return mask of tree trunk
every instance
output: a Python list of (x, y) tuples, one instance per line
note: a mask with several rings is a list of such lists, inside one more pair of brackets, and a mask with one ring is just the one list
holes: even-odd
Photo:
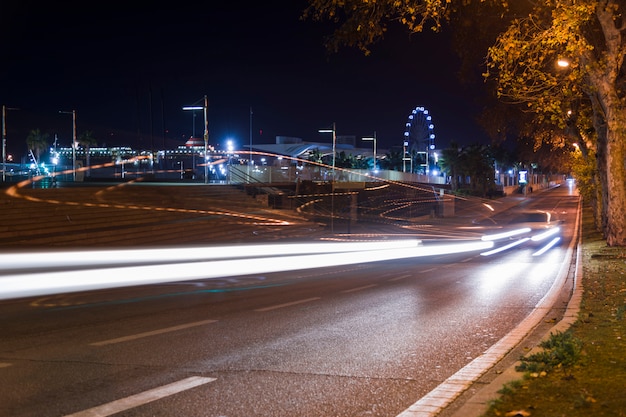
[(612, 115), (608, 119), (607, 143), (606, 152), (607, 190), (606, 240), (609, 246), (626, 246), (626, 176), (624, 144), (626, 143), (626, 114), (622, 106), (618, 104), (613, 104), (611, 111)]
[(597, 199), (596, 204), (598, 215), (596, 219), (597, 229), (603, 233), (603, 238), (607, 238), (608, 229), (607, 224), (608, 203), (609, 201), (608, 195), (609, 189), (608, 185), (607, 166), (607, 123), (603, 109), (599, 99), (596, 95), (590, 94), (594, 116), (593, 119), (594, 129), (597, 135), (596, 142), (596, 179), (597, 183), (596, 196)]
[(599, 104), (598, 108), (604, 110), (603, 113), (594, 108), (596, 128), (595, 129), (598, 134), (597, 141), (598, 175), (601, 181), (603, 218), (602, 224), (604, 236), (609, 246), (626, 246), (626, 173), (625, 160), (626, 154), (625, 150), (626, 138), (626, 106), (621, 102), (616, 88), (610, 82), (597, 82), (598, 90), (595, 96), (595, 103)]
[[(605, 130), (598, 131), (598, 151), (600, 151), (601, 141), (605, 143), (604, 154), (598, 154), (600, 164), (604, 164), (605, 178), (598, 167), (602, 179), (606, 179), (603, 205), (606, 209), (605, 239), (609, 246), (626, 246), (626, 169), (625, 165), (626, 127), (626, 108), (621, 99), (620, 90), (617, 85), (624, 57), (622, 33), (610, 1), (602, 0), (596, 4), (596, 15), (602, 31), (606, 45), (605, 60), (596, 60), (595, 65), (591, 66), (588, 75), (596, 92), (591, 100), (599, 104), (594, 110), (596, 121), (602, 117), (606, 123)], [(587, 62), (593, 62), (592, 55), (588, 53)], [(604, 132), (606, 136), (602, 137)]]

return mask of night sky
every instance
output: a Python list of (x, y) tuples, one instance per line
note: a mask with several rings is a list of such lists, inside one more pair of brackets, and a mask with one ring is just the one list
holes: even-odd
[(277, 135), (299, 137), (306, 141), (330, 141), (328, 136), (317, 132), (335, 122), (338, 135), (370, 136), (376, 131), (380, 149), (401, 145), (407, 116), (415, 106), (425, 106), (434, 118), (437, 148), (444, 148), (453, 140), (460, 143), (486, 142), (483, 134), (473, 121), (477, 109), (470, 96), (457, 80), (458, 63), (445, 34), (422, 34), (410, 36), (402, 31), (393, 32), (373, 49), (373, 54), (367, 58), (358, 50), (343, 49), (339, 54), (329, 55), (322, 44), (330, 26), (298, 19), (307, 4), (303, 0), (271, 1), (253, 3), (233, 1), (226, 4), (184, 2), (150, 3), (140, 6), (130, 2), (72, 2), (70, 7), (53, 2), (13, 2), (0, 5), (0, 32), (2, 43), (0, 78), (0, 102), (10, 108), (20, 108), (7, 111), (7, 140), (9, 153), (25, 153), (25, 137), (35, 127), (58, 137), (62, 147), (70, 145), (72, 132), (71, 116), (58, 111), (77, 110), (77, 131), (92, 130), (101, 146), (128, 146), (158, 149), (183, 144), (194, 128), (197, 137), (203, 134), (203, 114), (197, 111), (195, 126), (192, 113), (181, 108), (201, 101), (206, 94), (209, 101), (209, 142), (220, 147), (230, 138), (243, 147), (250, 142), (251, 107), (253, 143), (274, 143)]

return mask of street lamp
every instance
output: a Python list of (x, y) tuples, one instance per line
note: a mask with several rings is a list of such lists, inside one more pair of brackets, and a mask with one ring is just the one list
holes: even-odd
[(59, 111), (59, 113), (64, 114), (72, 114), (73, 128), (72, 152), (72, 165), (73, 177), (73, 181), (76, 181), (76, 147), (77, 143), (76, 130), (76, 112), (77, 111), (74, 110), (70, 111)]
[(6, 107), (4, 104), (2, 107), (2, 181), (5, 182), (6, 180), (6, 124)]
[(336, 125), (334, 121), (331, 129), (319, 129), (318, 132), (321, 133), (332, 133), (332, 171), (331, 194), (331, 233), (335, 234), (334, 233), (334, 192), (335, 182), (336, 146)]
[(228, 139), (226, 143), (227, 147), (228, 161), (227, 160), (228, 174), (228, 178), (227, 182), (230, 184), (232, 180), (231, 170), (232, 164), (232, 159), (234, 148), (234, 144), (232, 140)]
[(321, 133), (332, 133), (332, 177), (334, 183), (335, 177), (335, 161), (336, 151), (336, 126), (335, 122), (333, 122), (332, 127), (332, 129), (319, 129), (318, 132)]
[(250, 141), (248, 164), (248, 173), (247, 171), (248, 179), (248, 183), (251, 183), (251, 174), (252, 158), (253, 132), (252, 128), (253, 118), (253, 114), (252, 107), (250, 107), (250, 132), (249, 143)]
[(373, 137), (363, 137), (362, 140), (367, 141), (373, 141), (373, 151), (374, 167), (374, 171), (377, 171), (377, 144), (376, 131), (374, 131), (374, 133)]
[(186, 110), (203, 110), (204, 116), (204, 155), (205, 163), (204, 176), (204, 180), (205, 184), (208, 183), (208, 120), (207, 116), (208, 108), (208, 100), (206, 94), (203, 98), (204, 102), (203, 106), (196, 106), (198, 105), (190, 106), (185, 106), (181, 109)]
[(7, 108), (5, 104), (2, 107), (2, 181), (5, 182), (6, 178), (6, 161), (7, 157), (6, 142), (6, 110), (20, 110), (17, 108)]

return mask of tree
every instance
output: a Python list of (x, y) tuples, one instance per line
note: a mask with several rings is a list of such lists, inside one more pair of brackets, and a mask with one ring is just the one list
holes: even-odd
[(86, 154), (87, 176), (91, 175), (90, 174), (90, 147), (97, 145), (97, 141), (94, 136), (92, 131), (88, 130), (83, 132), (78, 139), (78, 144), (84, 147)]
[(352, 154), (346, 154), (346, 152), (342, 150), (336, 155), (335, 166), (339, 168), (351, 169), (354, 168), (354, 164), (356, 159)]
[(404, 153), (402, 149), (394, 148), (387, 152), (384, 158), (379, 161), (379, 165), (382, 169), (389, 170), (399, 171), (403, 171), (403, 161)]
[[(501, 33), (487, 52), (487, 79), (495, 81), (498, 97), (510, 99), (512, 103), (522, 104), (539, 119), (565, 129), (574, 104), (590, 109), (590, 119), (594, 130), (596, 163), (601, 204), (602, 230), (609, 246), (626, 246), (626, 167), (624, 163), (626, 155), (626, 92), (622, 68), (626, 51), (622, 13), (623, 0), (530, 0), (526, 2), (515, 2), (517, 15), (501, 14), (504, 18), (510, 18), (507, 29)], [(420, 32), (426, 28), (437, 30), (460, 8), (469, 5), (473, 11), (481, 4), (502, 7), (508, 7), (508, 0), (381, 0), (373, 1), (351, 0), (309, 0), (309, 5), (302, 17), (320, 21), (329, 20), (337, 24), (335, 32), (327, 41), (327, 48), (337, 51), (340, 45), (355, 46), (368, 55), (370, 45), (382, 39), (390, 24), (400, 24), (411, 32)], [(567, 67), (558, 67), (556, 62), (567, 63)]]
[(495, 176), (494, 161), (492, 156), (490, 146), (479, 144), (474, 144), (462, 149), (460, 160), (461, 171), (465, 177), (471, 178), (470, 186), (472, 194), (486, 197), (492, 192), (495, 187)]
[(320, 178), (321, 176), (321, 166), (323, 162), (323, 153), (318, 149), (320, 148), (316, 148), (312, 150), (311, 150), (308, 155), (308, 160), (312, 162), (316, 165), (317, 169), (317, 177)]
[[(621, 17), (620, 2), (613, 0), (587, 1), (582, 2), (546, 0), (537, 3), (529, 16), (514, 20), (506, 32), (500, 35), (496, 44), (490, 48), (488, 65), (498, 83), (498, 94), (502, 97), (525, 105), (543, 118), (549, 118), (553, 123), (567, 126), (574, 140), (584, 138), (584, 124), (579, 124), (577, 110), (589, 110), (589, 119), (594, 131), (595, 143), (591, 143), (596, 159), (600, 207), (600, 224), (608, 245), (613, 246), (626, 246), (626, 168), (623, 161), (626, 156), (626, 112), (623, 65), (626, 48), (626, 42), (622, 34), (624, 22)], [(585, 152), (589, 140), (577, 142)]]
[(460, 173), (459, 171), (461, 155), (461, 149), (456, 142), (452, 142), (448, 148), (442, 150), (442, 153), (439, 162), (441, 168), (450, 178), (450, 182), (451, 190), (455, 191), (459, 188), (459, 184), (458, 177)]
[[(450, 178), (450, 183), (452, 191), (456, 191), (460, 189), (462, 185), (469, 185), (472, 194), (484, 197), (493, 192), (495, 187), (495, 163), (491, 147), (479, 144), (474, 144), (461, 149), (454, 141), (450, 146), (442, 151), (439, 163), (443, 171), (447, 173)], [(466, 184), (465, 178), (471, 178), (469, 184)]]
[(29, 133), (26, 139), (28, 150), (32, 151), (37, 161), (35, 162), (39, 162), (41, 153), (48, 149), (48, 142), (49, 134), (41, 132), (40, 129), (32, 129)]
[[(370, 46), (383, 38), (389, 27), (390, 23), (400, 24), (413, 33), (421, 32), (426, 28), (438, 31), (442, 26), (461, 5), (472, 3), (468, 0), (380, 0), (374, 1), (352, 0), (309, 0), (309, 6), (303, 11), (303, 18), (309, 18), (318, 21), (329, 20), (337, 24), (334, 33), (326, 39), (326, 47), (330, 50), (336, 52), (343, 45), (360, 49), (367, 55), (371, 53)], [(483, 3), (507, 5), (507, 0), (474, 0)]]

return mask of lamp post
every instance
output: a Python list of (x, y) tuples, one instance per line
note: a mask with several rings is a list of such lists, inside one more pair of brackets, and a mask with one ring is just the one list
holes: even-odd
[(318, 132), (321, 133), (332, 133), (332, 179), (334, 183), (335, 177), (336, 147), (336, 126), (335, 122), (333, 122), (332, 127), (332, 129), (319, 129)]
[(6, 180), (6, 107), (4, 104), (2, 107), (2, 181), (5, 182)]
[(373, 137), (363, 137), (362, 140), (367, 141), (373, 141), (373, 156), (374, 162), (373, 167), (374, 165), (374, 171), (377, 171), (377, 144), (376, 131), (374, 131), (374, 133)]
[(20, 110), (17, 108), (7, 108), (5, 104), (2, 107), (2, 181), (5, 182), (6, 178), (6, 161), (7, 157), (6, 140), (6, 110)]
[[(204, 140), (204, 160), (205, 158), (204, 180), (205, 184), (208, 183), (208, 119), (207, 115), (208, 111), (208, 99), (206, 94), (203, 99), (204, 102), (202, 106), (195, 105), (189, 106), (184, 106), (182, 109), (186, 111), (190, 110), (192, 111), (199, 110), (203, 110), (204, 118), (204, 132), (203, 136)], [(194, 122), (194, 133), (195, 131), (195, 120)]]
[(249, 137), (250, 144), (249, 149), (248, 170), (248, 183), (251, 183), (252, 156), (253, 134), (252, 126), (253, 118), (253, 114), (252, 107), (250, 107), (250, 139)]
[(336, 154), (336, 125), (334, 121), (331, 129), (319, 129), (318, 132), (321, 133), (332, 133), (332, 170), (331, 193), (331, 233), (335, 234), (334, 233), (334, 198), (335, 176)]
[(72, 114), (73, 129), (72, 150), (72, 165), (73, 177), (73, 181), (76, 181), (76, 147), (77, 143), (76, 130), (76, 112), (77, 111), (74, 110), (70, 111), (59, 111), (59, 113), (64, 114)]
[(231, 140), (227, 140), (227, 147), (228, 161), (227, 165), (228, 169), (228, 177), (227, 181), (229, 185), (230, 184), (232, 180), (231, 170), (232, 162), (232, 156), (234, 149), (233, 141)]

